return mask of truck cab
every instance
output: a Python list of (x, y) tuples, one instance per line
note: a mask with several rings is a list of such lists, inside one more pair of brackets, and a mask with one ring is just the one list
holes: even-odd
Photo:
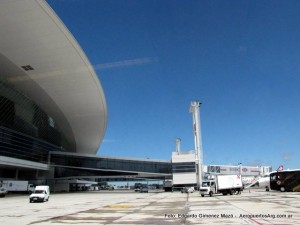
[(203, 181), (201, 186), (200, 189), (200, 193), (203, 198), (205, 196), (203, 195), (207, 195), (211, 196), (216, 193), (217, 190), (216, 185), (216, 181), (214, 180), (205, 180), (207, 181)]

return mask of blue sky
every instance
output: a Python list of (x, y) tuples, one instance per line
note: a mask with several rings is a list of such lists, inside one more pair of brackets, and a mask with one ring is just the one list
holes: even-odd
[(98, 154), (107, 155), (170, 160), (175, 147), (174, 141), (177, 137), (181, 138), (181, 151), (194, 150), (192, 118), (189, 108), (191, 100), (201, 100), (201, 128), (205, 164), (227, 164), (261, 165), (272, 166), (275, 170), (280, 164), (292, 169), (299, 168), (300, 146), (300, 1), (239, 1), (214, 1), (140, 0), (105, 1), (101, 0), (48, 0), (49, 3), (75, 37), (94, 66), (100, 80), (106, 96), (108, 111), (108, 124), (106, 133)]

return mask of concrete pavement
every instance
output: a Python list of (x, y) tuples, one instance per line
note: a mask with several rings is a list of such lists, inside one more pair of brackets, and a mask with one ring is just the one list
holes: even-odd
[(136, 193), (132, 191), (115, 191), (85, 192), (56, 194), (52, 194), (49, 202), (41, 203), (29, 203), (28, 196), (19, 196), (0, 198), (0, 224), (37, 224), (41, 225), (50, 224), (54, 225), (59, 224), (256, 224), (260, 225), (265, 224), (299, 224), (300, 218), (300, 192), (296, 193), (266, 192), (262, 190), (245, 190), (241, 195), (225, 196), (220, 195), (211, 197), (201, 197), (198, 192), (190, 194), (183, 194), (179, 192), (162, 192)]

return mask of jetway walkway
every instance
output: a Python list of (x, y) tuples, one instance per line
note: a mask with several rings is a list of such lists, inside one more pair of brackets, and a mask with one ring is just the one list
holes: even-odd
[(244, 189), (247, 189), (256, 186), (254, 185), (258, 185), (259, 179), (262, 177), (258, 177), (256, 178), (249, 184), (244, 187)]
[(83, 154), (59, 152), (50, 152), (50, 166), (54, 171), (54, 179), (87, 178), (95, 178), (102, 179), (106, 181), (122, 181), (148, 179), (170, 179), (172, 176), (172, 165), (171, 161), (165, 160), (142, 159), (119, 157), (113, 157)]

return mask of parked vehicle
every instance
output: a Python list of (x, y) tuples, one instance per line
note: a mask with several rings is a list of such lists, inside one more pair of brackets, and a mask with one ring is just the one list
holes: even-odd
[(195, 190), (195, 188), (193, 187), (185, 187), (181, 189), (181, 193), (193, 193)]
[(149, 191), (148, 185), (142, 185), (139, 191), (141, 193), (148, 193)]
[(216, 175), (214, 176), (210, 176), (208, 180), (203, 181), (201, 186), (200, 189), (200, 193), (203, 198), (206, 195), (212, 196), (215, 194), (222, 194), (224, 195), (231, 194), (229, 195), (238, 194), (243, 190), (242, 178), (241, 180), (241, 175)]
[(165, 180), (163, 186), (163, 188), (165, 192), (169, 192), (173, 191), (173, 181), (171, 180)]
[(4, 180), (2, 186), (2, 187), (6, 188), (8, 193), (11, 192), (15, 192), (32, 193), (35, 189), (33, 184), (29, 184), (28, 181), (12, 180)]
[(134, 190), (135, 192), (139, 192), (143, 184), (141, 183), (135, 183), (134, 186)]
[(286, 170), (278, 171), (270, 173), (270, 186), (271, 190), (275, 190), (283, 192), (288, 191), (294, 192), (299, 191), (300, 191), (300, 170), (298, 169), (294, 170)]
[(0, 197), (5, 197), (7, 193), (7, 189), (3, 187), (0, 187)]
[(49, 201), (50, 193), (50, 191), (49, 186), (36, 186), (35, 190), (29, 197), (29, 201), (30, 203), (35, 202), (42, 202)]

